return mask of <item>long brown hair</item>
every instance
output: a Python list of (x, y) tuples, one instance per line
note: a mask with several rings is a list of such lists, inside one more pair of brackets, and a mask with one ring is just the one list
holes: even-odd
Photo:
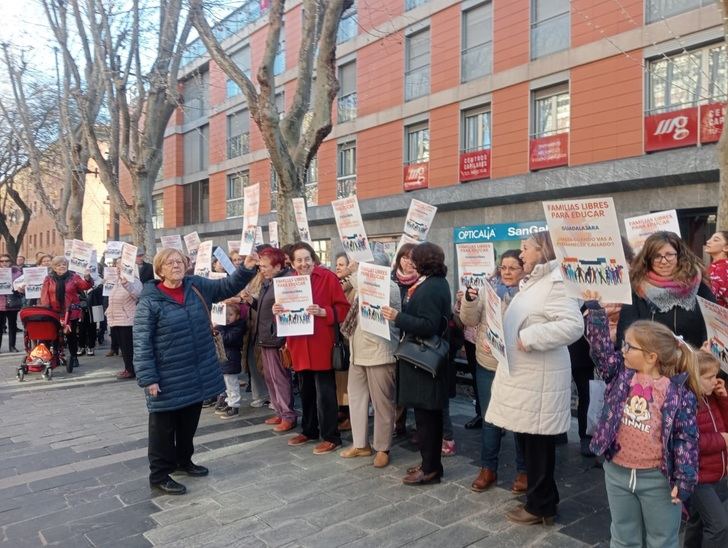
[(630, 325), (628, 331), (643, 351), (657, 354), (657, 366), (661, 375), (669, 378), (684, 372), (688, 373), (687, 385), (699, 398), (702, 393), (699, 380), (700, 374), (697, 353), (689, 344), (676, 335), (668, 328), (662, 324), (646, 320), (639, 320)]
[(703, 271), (703, 266), (701, 261), (690, 249), (677, 234), (667, 231), (658, 231), (648, 237), (639, 253), (633, 261), (630, 276), (633, 289), (638, 289), (652, 269), (653, 259), (657, 256), (660, 248), (667, 244), (671, 245), (677, 251), (677, 267), (672, 279), (689, 286), (698, 274)]

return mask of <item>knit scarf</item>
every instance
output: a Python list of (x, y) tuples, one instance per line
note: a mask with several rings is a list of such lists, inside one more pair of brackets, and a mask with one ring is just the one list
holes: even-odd
[(401, 270), (397, 269), (395, 275), (399, 284), (403, 286), (408, 287), (415, 283), (419, 279), (419, 275), (415, 270), (410, 274), (404, 274)]
[(73, 275), (73, 271), (67, 271), (62, 275), (58, 275), (52, 270), (49, 275), (55, 283), (55, 295), (61, 311), (65, 310), (65, 305), (66, 283), (71, 276)]
[(679, 282), (671, 278), (661, 276), (649, 270), (646, 278), (641, 284), (637, 291), (638, 295), (652, 303), (662, 313), (669, 311), (676, 306), (684, 309), (688, 311), (693, 310), (695, 306), (697, 293), (700, 285), (701, 279), (700, 273), (696, 273), (695, 277), (690, 282), (686, 283)]
[(349, 310), (344, 320), (340, 325), (340, 333), (347, 339), (351, 339), (358, 324), (358, 294), (352, 302)]

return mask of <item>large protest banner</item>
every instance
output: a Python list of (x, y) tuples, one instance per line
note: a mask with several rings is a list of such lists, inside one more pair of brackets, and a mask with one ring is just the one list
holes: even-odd
[(659, 231), (669, 231), (681, 236), (676, 210), (668, 210), (624, 219), (626, 236), (635, 254), (639, 253), (648, 237), (652, 234)]
[(273, 278), (275, 303), (284, 306), (284, 312), (276, 316), (277, 335), (281, 337), (313, 334), (314, 326), (313, 316), (305, 310), (313, 304), (310, 276), (286, 276), (288, 277)]
[(360, 263), (358, 271), (358, 301), (359, 305), (358, 316), (359, 325), (363, 330), (379, 336), (390, 341), (389, 322), (383, 317), (382, 306), (389, 306), (390, 300), (390, 271), (389, 267), (364, 263)]
[(373, 260), (373, 257), (363, 223), (356, 195), (345, 198), (333, 201), (332, 204), (333, 211), (342, 246), (351, 260), (359, 262), (365, 262)]

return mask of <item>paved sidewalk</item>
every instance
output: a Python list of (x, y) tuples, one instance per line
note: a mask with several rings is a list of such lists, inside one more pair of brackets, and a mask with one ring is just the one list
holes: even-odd
[(575, 432), (570, 432), (571, 444), (558, 447), (557, 472), (561, 501), (556, 525), (523, 527), (507, 523), (502, 514), (519, 502), (508, 490), (514, 474), (511, 436), (506, 436), (498, 487), (477, 495), (468, 488), (478, 471), (479, 431), (465, 431), (462, 426), (472, 415), (472, 406), (464, 396), (452, 401), (451, 412), (456, 429), (457, 455), (445, 460), (445, 479), (439, 486), (407, 487), (400, 483), (406, 467), (417, 464), (419, 454), (408, 441), (399, 442), (392, 450), (392, 465), (382, 470), (371, 467), (371, 458), (343, 459), (334, 454), (313, 456), (311, 443), (295, 449), (286, 445), (287, 435), (276, 435), (263, 423), (270, 410), (249, 408), (247, 395), (240, 418), (224, 422), (205, 409), (197, 432), (195, 461), (212, 469), (209, 478), (183, 478), (190, 492), (182, 497), (152, 495), (147, 483), (146, 434), (147, 415), (142, 392), (133, 381), (117, 381), (113, 374), (122, 368), (121, 358), (104, 358), (107, 348), (100, 348), (96, 357), (80, 357), (81, 367), (70, 376), (58, 368), (51, 383), (32, 373), (23, 384), (13, 378), (20, 355), (0, 354), (0, 546), (17, 547), (36, 546), (101, 547), (178, 546), (396, 547), (400, 546), (555, 547), (607, 546), (609, 518), (601, 471), (592, 460), (579, 457)]

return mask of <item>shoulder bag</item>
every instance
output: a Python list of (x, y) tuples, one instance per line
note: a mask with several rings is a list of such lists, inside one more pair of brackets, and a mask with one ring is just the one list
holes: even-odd
[(207, 313), (210, 323), (210, 329), (216, 352), (217, 358), (219, 362), (227, 362), (227, 356), (221, 334), (215, 329), (212, 323), (210, 310), (204, 298), (198, 289), (193, 285), (190, 286), (200, 300)]
[(425, 338), (408, 334), (404, 334), (393, 355), (399, 360), (405, 362), (413, 367), (424, 371), (435, 377), (445, 370), (449, 361), (449, 344), (445, 337), (447, 330), (448, 323), (447, 318), (443, 317), (446, 326), (442, 335), (435, 335)]
[(332, 305), (334, 319), (334, 323), (333, 327), (334, 331), (334, 343), (332, 353), (332, 369), (335, 371), (339, 371), (343, 372), (349, 370), (350, 354), (348, 345), (341, 335), (335, 305)]

